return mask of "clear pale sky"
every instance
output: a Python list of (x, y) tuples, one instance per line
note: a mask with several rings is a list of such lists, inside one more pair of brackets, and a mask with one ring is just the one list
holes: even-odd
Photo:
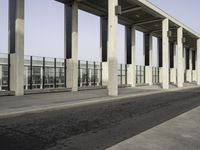
[[(52, 57), (56, 57), (60, 58), (64, 57), (64, 15), (64, 5), (54, 1), (55, 0), (26, 0), (25, 7), (25, 55), (41, 56)], [(92, 15), (82, 11), (79, 11), (79, 59), (83, 60), (87, 60), (100, 61), (100, 53), (99, 49), (100, 37), (100, 22), (99, 17)], [(200, 34), (200, 18), (199, 20), (200, 13), (199, 8), (200, 4), (200, 0), (149, 0), (154, 4), (185, 24)], [(0, 0), (0, 53), (8, 53), (8, 38), (7, 34), (8, 28), (8, 0)], [(119, 24), (118, 35), (118, 59), (119, 63), (124, 63), (124, 27)], [(142, 64), (143, 60), (142, 53), (143, 55), (142, 34), (143, 33), (137, 32), (137, 39), (136, 43), (137, 53), (137, 64)], [(155, 37), (153, 41), (154, 58), (156, 58), (156, 50), (157, 52), (156, 44), (157, 42)], [(157, 61), (154, 59), (153, 64), (156, 65)]]

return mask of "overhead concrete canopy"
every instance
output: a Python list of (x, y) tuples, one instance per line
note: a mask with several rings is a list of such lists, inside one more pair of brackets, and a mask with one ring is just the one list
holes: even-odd
[[(135, 26), (137, 30), (147, 33), (153, 33), (154, 36), (158, 37), (162, 37), (162, 21), (165, 17), (169, 19), (169, 28), (172, 32), (172, 36), (170, 40), (172, 41), (176, 41), (177, 39), (177, 28), (179, 27), (183, 27), (183, 35), (186, 39), (185, 46), (188, 47), (196, 49), (196, 41), (200, 36), (196, 32), (192, 30), (188, 27), (180, 22), (163, 11), (148, 1), (146, 0), (118, 0), (119, 4), (120, 5), (122, 9), (122, 13), (119, 17), (119, 23), (123, 25), (130, 26)], [(79, 4), (79, 9), (80, 9), (89, 13), (102, 17), (107, 17), (108, 15), (108, 0), (76, 0)], [(72, 4), (74, 0), (56, 0), (56, 1), (67, 4)]]

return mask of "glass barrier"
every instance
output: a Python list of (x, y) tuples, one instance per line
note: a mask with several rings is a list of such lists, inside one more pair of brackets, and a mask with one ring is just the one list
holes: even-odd
[(145, 66), (140, 66), (136, 65), (136, 84), (145, 84)]
[(159, 67), (152, 67), (152, 80), (153, 84), (158, 84), (159, 82)]
[(1, 53), (0, 56), (0, 91), (8, 91), (9, 89), (9, 65), (7, 64), (9, 64), (8, 60), (9, 62), (9, 56), (10, 55), (6, 54)]
[(25, 56), (24, 59), (24, 88), (25, 90), (32, 89), (38, 89), (53, 88), (57, 88), (66, 87), (65, 84), (65, 59), (57, 58), (50, 58), (31, 56)]
[(102, 70), (101, 63), (88, 61), (84, 61), (80, 60), (78, 64), (78, 73), (79, 71), (78, 83), (79, 87), (90, 86), (101, 86), (102, 84)]
[(119, 64), (118, 67), (118, 84), (121, 85), (126, 85), (127, 83), (127, 65), (123, 64)]

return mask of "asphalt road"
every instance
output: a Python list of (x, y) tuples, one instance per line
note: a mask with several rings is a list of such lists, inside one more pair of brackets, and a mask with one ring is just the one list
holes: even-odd
[(105, 103), (62, 110), (44, 112), (42, 113), (28, 114), (11, 118), (0, 119), (0, 150), (101, 150), (107, 148), (144, 131), (166, 121), (192, 109), (200, 105), (200, 88), (193, 89), (175, 92), (165, 93), (135, 98), (123, 99), (119, 101)]

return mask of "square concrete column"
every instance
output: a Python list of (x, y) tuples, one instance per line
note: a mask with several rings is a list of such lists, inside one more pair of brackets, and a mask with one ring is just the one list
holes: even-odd
[(118, 4), (118, 0), (109, 0), (108, 3), (108, 95), (113, 96), (117, 96), (118, 94), (118, 85), (117, 68), (118, 63), (117, 60), (117, 32), (118, 16), (116, 15), (116, 11), (115, 9)]
[(9, 0), (9, 43), (10, 63), (10, 89), (11, 91), (15, 91), (15, 95), (18, 96), (23, 95), (24, 93), (24, 0)]
[(187, 72), (187, 80), (188, 82), (192, 82), (192, 53), (193, 49), (191, 47), (189, 50), (189, 70)]
[(196, 59), (197, 59), (196, 64), (197, 78), (196, 76), (197, 80), (197, 84), (200, 85), (200, 39), (198, 39), (197, 42), (197, 52)]
[(107, 48), (108, 38), (108, 18), (102, 17), (100, 19), (100, 49), (102, 64), (102, 84), (103, 86), (107, 86), (108, 84), (108, 69), (107, 54), (107, 50), (108, 46)]
[(2, 90), (2, 85), (3, 81), (2, 78), (3, 74), (1, 73), (3, 73), (2, 69), (2, 65), (0, 65), (0, 90)]
[(75, 0), (72, 5), (73, 6), (70, 6), (66, 4), (65, 7), (65, 58), (67, 58), (67, 67), (66, 82), (67, 88), (71, 88), (73, 92), (74, 91), (78, 91), (78, 4)]
[(153, 42), (152, 38), (153, 38), (151, 34), (144, 34), (144, 51), (145, 57), (144, 55), (145, 59), (145, 80), (147, 84), (151, 85), (153, 84), (152, 81), (152, 58), (153, 54), (152, 56), (153, 49), (152, 44), (153, 46)]
[(169, 21), (168, 19), (164, 19), (162, 22), (162, 39), (163, 55), (162, 53), (163, 61), (162, 75), (163, 79), (162, 77), (163, 82), (163, 89), (169, 89), (169, 39), (168, 35), (169, 27)]
[(192, 51), (192, 81), (196, 81), (195, 82), (197, 81), (196, 76), (197, 75), (196, 70), (196, 50)]
[(176, 48), (175, 44), (176, 46), (175, 42), (171, 42), (170, 45), (170, 82), (174, 83), (175, 85), (176, 81), (176, 69), (175, 67), (176, 63), (175, 65), (176, 57)]
[(136, 72), (135, 67), (136, 65), (135, 60), (136, 44), (135, 46), (136, 40), (135, 42), (136, 30), (134, 26), (132, 27), (126, 27), (125, 37), (126, 37), (125, 43), (126, 47), (126, 55), (127, 71), (127, 84), (130, 85), (132, 86), (130, 87), (135, 87), (136, 85)]
[(183, 87), (184, 79), (184, 66), (186, 66), (182, 63), (184, 62), (183, 57), (184, 57), (183, 55), (184, 51), (183, 46), (183, 40), (182, 42), (183, 38), (183, 28), (181, 27), (179, 27), (177, 31), (177, 40), (178, 48), (177, 55), (178, 53), (177, 62), (177, 75), (178, 73), (177, 77), (178, 75), (177, 81), (178, 79), (177, 84), (178, 87)]
[(162, 38), (158, 38), (158, 46), (157, 44), (158, 48), (158, 60), (159, 74), (159, 82), (161, 83), (163, 82), (162, 78), (163, 80), (162, 75), (162, 69), (163, 65), (162, 56), (162, 50), (163, 52), (162, 47)]

